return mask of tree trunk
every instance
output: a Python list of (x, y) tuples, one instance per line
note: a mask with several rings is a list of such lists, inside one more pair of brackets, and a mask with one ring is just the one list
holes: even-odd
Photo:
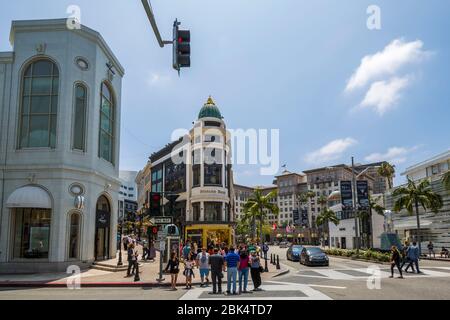
[(421, 236), (420, 223), (419, 210), (419, 206), (417, 201), (415, 201), (416, 212), (417, 226), (417, 234), (419, 250), (419, 258), (420, 256), (422, 251), (421, 250)]
[(252, 218), (252, 240), (253, 242), (256, 237), (256, 220), (254, 216)]

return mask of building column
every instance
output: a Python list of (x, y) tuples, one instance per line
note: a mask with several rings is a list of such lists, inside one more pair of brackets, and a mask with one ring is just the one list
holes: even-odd
[(202, 200), (200, 203), (200, 222), (206, 221), (205, 220), (205, 216), (204, 203)]
[(226, 213), (226, 206), (225, 204), (227, 203), (223, 202), (222, 203), (222, 211), (221, 209), (222, 214), (221, 221), (223, 222), (225, 221)]

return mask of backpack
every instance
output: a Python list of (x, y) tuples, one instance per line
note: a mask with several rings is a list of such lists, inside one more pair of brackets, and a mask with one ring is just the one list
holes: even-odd
[(200, 260), (202, 264), (205, 264), (207, 259), (207, 254), (203, 254), (203, 252)]

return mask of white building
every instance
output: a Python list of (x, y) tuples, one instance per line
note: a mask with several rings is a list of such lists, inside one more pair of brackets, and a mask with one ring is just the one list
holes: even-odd
[(119, 173), (119, 178), (121, 185), (118, 194), (118, 211), (119, 209), (118, 216), (119, 220), (124, 217), (124, 213), (126, 210), (133, 211), (137, 211), (137, 188), (136, 179), (138, 172), (136, 171), (132, 171), (121, 170)]
[[(444, 187), (442, 183), (442, 175), (450, 169), (450, 150), (414, 165), (408, 167), (402, 175), (416, 182), (427, 178), (431, 184), (431, 189), (442, 196), (443, 202), (443, 206), (438, 213), (434, 213), (429, 210), (425, 211), (419, 206), (419, 211), (421, 227), (422, 248), (426, 248), (428, 241), (433, 241), (435, 248), (450, 247), (450, 193)], [(411, 215), (403, 209), (400, 213), (393, 213), (394, 230), (403, 242), (407, 240), (417, 240), (417, 223), (415, 213)], [(393, 209), (394, 201), (390, 194), (386, 194), (386, 207), (391, 210)]]
[(120, 118), (121, 84), (124, 70), (99, 33), (84, 26), (75, 30), (67, 30), (66, 19), (53, 20), (13, 21), (9, 38), (14, 51), (0, 53), (0, 272), (42, 272), (65, 270), (68, 265), (76, 264), (84, 266), (98, 260), (114, 257), (116, 252), (117, 194), (120, 186), (119, 175)]

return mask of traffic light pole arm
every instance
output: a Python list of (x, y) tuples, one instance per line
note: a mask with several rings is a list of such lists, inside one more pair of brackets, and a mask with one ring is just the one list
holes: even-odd
[(173, 44), (173, 41), (166, 41), (162, 40), (159, 30), (157, 26), (155, 18), (151, 7), (149, 3), (150, 0), (141, 0), (151, 25), (153, 29), (154, 33), (161, 48), (163, 48), (165, 44)]

